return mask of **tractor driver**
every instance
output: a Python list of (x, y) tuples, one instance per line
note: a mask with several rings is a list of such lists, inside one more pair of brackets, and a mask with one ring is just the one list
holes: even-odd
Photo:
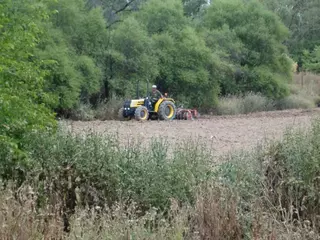
[(152, 86), (151, 101), (154, 106), (155, 104), (159, 99), (163, 97), (164, 96), (160, 93), (161, 92), (157, 90), (157, 86), (155, 85)]

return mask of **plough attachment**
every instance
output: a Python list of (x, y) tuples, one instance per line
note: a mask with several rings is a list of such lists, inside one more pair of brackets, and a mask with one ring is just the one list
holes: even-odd
[(193, 120), (198, 119), (200, 115), (199, 114), (197, 110), (195, 109), (187, 109), (179, 108), (177, 109), (176, 118), (178, 120)]

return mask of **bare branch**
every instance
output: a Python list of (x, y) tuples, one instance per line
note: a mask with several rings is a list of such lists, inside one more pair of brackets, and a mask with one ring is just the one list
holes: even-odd
[(129, 1), (121, 8), (115, 11), (115, 14), (119, 14), (118, 13), (123, 11), (127, 9), (126, 8), (132, 4), (135, 0), (131, 0)]

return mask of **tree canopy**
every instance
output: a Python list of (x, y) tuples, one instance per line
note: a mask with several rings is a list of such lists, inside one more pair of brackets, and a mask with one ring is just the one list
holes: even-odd
[(0, 146), (5, 148), (4, 144), (12, 150), (18, 150), (18, 144), (17, 140), (22, 137), (24, 132), (52, 128), (55, 126), (53, 115), (50, 110), (50, 105), (54, 102), (50, 95), (44, 91), (44, 80), (49, 73), (41, 68), (42, 62), (38, 60), (35, 54), (35, 50), (45, 30), (36, 23), (40, 21), (48, 21), (48, 12), (44, 1), (23, 0), (19, 1), (9, 0), (3, 0), (0, 6), (0, 105)]

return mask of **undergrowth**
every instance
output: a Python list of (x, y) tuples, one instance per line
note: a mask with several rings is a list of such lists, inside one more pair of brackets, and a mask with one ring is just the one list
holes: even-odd
[(273, 141), (250, 152), (234, 153), (224, 158), (218, 163), (208, 146), (197, 143), (183, 143), (169, 151), (170, 145), (163, 139), (155, 139), (150, 146), (143, 147), (137, 142), (131, 142), (126, 145), (121, 144), (116, 136), (104, 136), (90, 133), (77, 137), (61, 129), (56, 135), (34, 133), (25, 137), (21, 143), (28, 155), (18, 157), (0, 148), (1, 161), (0, 166), (1, 181), (0, 208), (0, 235), (5, 239), (59, 239), (243, 239), (320, 239), (320, 212), (318, 207), (320, 202), (320, 123), (316, 120), (310, 129), (288, 130), (282, 141)]

